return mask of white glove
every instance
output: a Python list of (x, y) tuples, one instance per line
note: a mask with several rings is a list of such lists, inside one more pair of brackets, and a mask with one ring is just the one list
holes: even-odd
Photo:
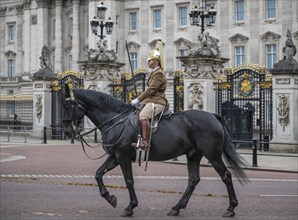
[(135, 99), (133, 99), (130, 104), (133, 106), (134, 106), (138, 105), (139, 101), (137, 98)]

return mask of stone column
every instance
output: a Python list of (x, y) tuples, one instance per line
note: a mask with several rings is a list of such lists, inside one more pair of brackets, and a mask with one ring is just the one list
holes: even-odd
[(51, 124), (51, 108), (52, 110), (51, 101), (51, 89), (50, 85), (51, 81), (40, 80), (36, 80), (33, 84), (33, 89), (34, 87), (33, 94), (33, 123), (34, 133), (33, 131), (34, 136), (39, 138), (42, 137), (43, 133), (42, 134), (44, 126), (45, 127), (49, 127)]
[[(30, 9), (31, 2), (25, 2), (24, 5), (24, 26), (23, 42), (24, 48), (24, 73), (30, 73), (30, 28), (32, 24), (31, 25)], [(32, 19), (34, 19), (33, 17)]]
[[(39, 50), (44, 46), (48, 46), (48, 34), (49, 36), (48, 29), (48, 5), (47, 1), (43, 0), (38, 0), (37, 2), (38, 6), (37, 11), (37, 36), (36, 40), (38, 47), (37, 49)], [(38, 62), (39, 57), (37, 56), (36, 58)]]
[(298, 100), (298, 69), (290, 71), (288, 70), (270, 70), (273, 75), (273, 138), (270, 144), (270, 151), (290, 152), (294, 153), (298, 152)]
[(273, 76), (273, 138), (270, 144), (270, 151), (290, 152), (294, 153), (298, 153), (298, 83), (298, 62), (293, 58), (296, 54), (296, 48), (294, 44), (293, 44), (291, 32), (288, 29), (287, 34), (287, 39), (285, 45), (283, 49), (284, 54), (284, 58), (274, 65), (273, 69), (270, 70)]
[(74, 0), (73, 3), (73, 33), (72, 48), (73, 66), (73, 70), (77, 71), (79, 70), (78, 66), (79, 56), (80, 46), (79, 42), (80, 44), (79, 38), (80, 40), (79, 33), (79, 0)]
[(185, 66), (184, 83), (184, 110), (194, 109), (198, 110), (202, 110), (214, 113), (216, 113), (216, 88), (215, 84), (217, 78), (220, 74), (223, 64), (229, 60), (223, 58), (219, 59), (211, 58), (207, 58), (196, 56), (187, 56), (178, 58), (183, 62)]
[(63, 49), (62, 26), (62, 0), (56, 0), (56, 12), (55, 31), (55, 70), (54, 70), (57, 74), (57, 72), (61, 72), (63, 71), (62, 58), (63, 53)]
[(223, 65), (230, 59), (222, 58), (218, 45), (218, 40), (210, 36), (208, 32), (205, 32), (198, 37), (199, 41), (196, 43), (189, 42), (187, 44), (189, 48), (189, 52), (188, 56), (176, 57), (185, 65), (184, 82), (184, 110), (194, 109), (207, 111), (214, 113), (216, 112), (216, 95), (215, 84), (217, 77), (221, 76)]

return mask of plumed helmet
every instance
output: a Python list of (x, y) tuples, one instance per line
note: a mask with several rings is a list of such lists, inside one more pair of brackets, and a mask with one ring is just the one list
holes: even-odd
[(162, 41), (159, 37), (157, 40), (156, 38), (156, 48), (151, 51), (150, 52), (148, 56), (147, 62), (152, 59), (158, 60), (162, 69), (164, 69), (163, 54)]
[(155, 59), (159, 61), (160, 61), (160, 52), (156, 49), (153, 50), (149, 52), (151, 53), (149, 53), (147, 61), (152, 60), (150, 59)]

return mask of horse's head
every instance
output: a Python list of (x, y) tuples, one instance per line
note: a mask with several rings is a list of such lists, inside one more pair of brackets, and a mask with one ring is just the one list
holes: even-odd
[(74, 92), (69, 86), (68, 84), (65, 84), (64, 87), (62, 99), (63, 107), (63, 123), (64, 131), (66, 136), (71, 136), (72, 132), (77, 133), (78, 131), (79, 126), (81, 123), (86, 111), (86, 108), (84, 107), (75, 99)]

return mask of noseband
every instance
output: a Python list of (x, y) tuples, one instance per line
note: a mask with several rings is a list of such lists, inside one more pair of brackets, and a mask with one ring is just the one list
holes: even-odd
[(69, 101), (73, 102), (71, 104), (71, 110), (73, 114), (74, 117), (72, 117), (71, 122), (70, 124), (72, 129), (75, 134), (79, 133), (78, 132), (78, 128), (80, 123), (81, 123), (81, 119), (77, 117), (75, 109), (75, 105), (77, 105), (80, 110), (85, 113), (85, 110), (82, 105), (75, 100), (73, 93), (73, 91), (70, 91), (70, 96), (69, 98), (65, 98), (66, 103), (67, 102)]

